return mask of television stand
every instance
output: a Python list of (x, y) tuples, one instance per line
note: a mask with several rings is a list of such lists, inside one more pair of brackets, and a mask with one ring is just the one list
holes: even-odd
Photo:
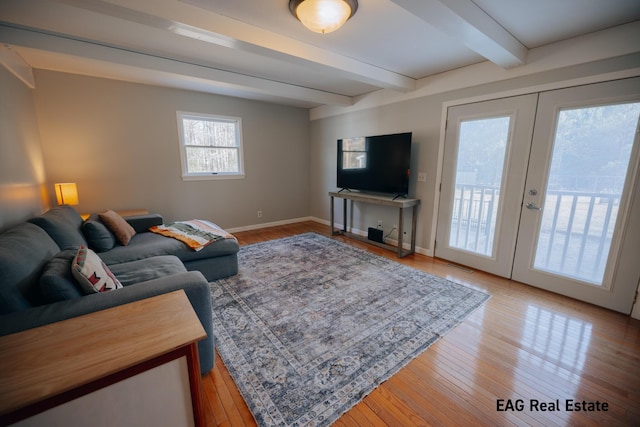
[[(330, 219), (331, 235), (343, 235), (397, 252), (398, 259), (414, 253), (415, 253), (415, 243), (417, 218), (416, 211), (420, 203), (420, 199), (398, 199), (388, 196), (379, 195), (356, 192), (329, 192), (330, 200)], [(351, 200), (352, 208), (354, 202), (359, 202), (396, 208), (399, 210), (398, 225), (398, 245), (396, 246), (369, 240), (365, 237), (352, 233), (348, 232), (347, 200)], [(406, 251), (403, 246), (404, 230), (403, 224), (404, 220), (403, 215), (404, 209), (412, 206), (412, 219), (410, 249)], [(343, 226), (342, 230), (334, 229), (334, 198), (343, 198)]]

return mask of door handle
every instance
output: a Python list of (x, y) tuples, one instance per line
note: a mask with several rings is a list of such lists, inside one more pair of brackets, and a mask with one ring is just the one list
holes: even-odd
[(526, 207), (531, 210), (541, 210), (541, 207), (538, 207), (535, 205), (536, 204), (531, 202), (526, 204)]

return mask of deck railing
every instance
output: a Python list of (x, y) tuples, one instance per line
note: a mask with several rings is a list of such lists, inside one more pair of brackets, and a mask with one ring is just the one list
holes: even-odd
[[(535, 263), (535, 268), (559, 273), (596, 283), (601, 282), (610, 246), (621, 195), (595, 192), (554, 190), (547, 193), (544, 203)], [(451, 225), (450, 246), (489, 256), (492, 252), (500, 191), (498, 187), (473, 185), (456, 185)]]
[(603, 278), (620, 202), (620, 195), (577, 191), (550, 191), (546, 197), (540, 235), (536, 255), (535, 268), (563, 274), (593, 283), (601, 284)]
[(495, 223), (498, 209), (499, 191), (498, 187), (472, 185), (456, 185), (451, 225), (450, 246), (490, 256), (493, 248), (493, 238), (495, 231)]

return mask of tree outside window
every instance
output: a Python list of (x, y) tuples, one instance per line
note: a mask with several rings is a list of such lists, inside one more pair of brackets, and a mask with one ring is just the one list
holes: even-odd
[(178, 125), (179, 129), (183, 179), (243, 178), (244, 174), (242, 155), (241, 119), (237, 117), (218, 116), (194, 113), (178, 112)]

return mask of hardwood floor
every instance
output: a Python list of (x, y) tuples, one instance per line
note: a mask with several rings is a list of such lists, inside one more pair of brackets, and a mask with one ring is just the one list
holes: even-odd
[[(336, 422), (334, 426), (411, 426), (428, 425), (467, 426), (478, 425), (601, 426), (640, 425), (640, 322), (627, 316), (481, 272), (471, 272), (449, 265), (444, 261), (417, 254), (398, 260), (407, 265), (488, 292), (493, 296), (487, 303), (373, 392)], [(207, 426), (250, 426), (256, 423), (220, 357), (216, 354), (215, 369), (203, 378)], [(244, 245), (312, 231), (327, 235), (328, 227), (313, 221), (238, 233), (239, 244)], [(346, 238), (335, 238), (397, 261), (392, 252)], [(567, 411), (566, 404), (572, 400), (580, 405), (583, 411)], [(594, 406), (582, 408), (583, 401)]]

